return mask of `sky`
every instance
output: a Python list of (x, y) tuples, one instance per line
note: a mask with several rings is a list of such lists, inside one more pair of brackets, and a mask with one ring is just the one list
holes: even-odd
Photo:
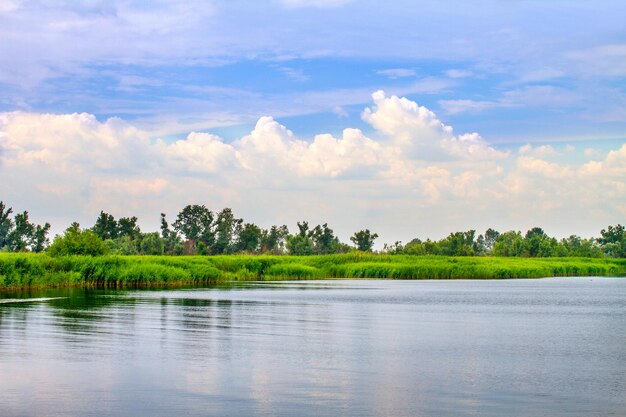
[(230, 206), (236, 215), (264, 227), (285, 224), (294, 232), (297, 221), (330, 225), (345, 243), (354, 231), (367, 228), (379, 234), (378, 243), (441, 238), (456, 230), (526, 230), (538, 225), (554, 236), (598, 236), (602, 227), (626, 222), (626, 3), (622, 1), (458, 1), (260, 0), (256, 1), (2, 0), (0, 4), (0, 199), (17, 211), (28, 210), (34, 222), (51, 222), (53, 234), (62, 232), (73, 220), (92, 227), (101, 209), (117, 217), (137, 216), (144, 231), (157, 230), (161, 211), (172, 221), (186, 204), (204, 204), (215, 212)]

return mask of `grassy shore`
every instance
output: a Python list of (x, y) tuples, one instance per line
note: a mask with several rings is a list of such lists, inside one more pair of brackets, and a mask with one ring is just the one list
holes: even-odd
[(332, 278), (438, 279), (478, 279), (533, 278), (559, 276), (589, 276), (626, 275), (626, 259), (463, 257), (384, 255), (361, 253), (315, 256), (253, 256), (247, 255), (174, 257), (164, 256), (111, 256), (93, 257), (85, 256), (51, 257), (45, 254), (19, 253), (0, 253), (0, 290), (73, 286), (145, 287), (192, 285), (247, 280), (317, 279)]

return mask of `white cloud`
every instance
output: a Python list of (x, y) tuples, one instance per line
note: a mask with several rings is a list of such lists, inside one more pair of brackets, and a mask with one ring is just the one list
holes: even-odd
[(477, 101), (465, 99), (458, 100), (439, 100), (438, 103), (443, 109), (447, 114), (454, 114), (470, 112), (478, 112), (486, 110), (492, 108), (501, 106), (501, 104), (497, 102), (489, 101)]
[(462, 69), (451, 69), (445, 71), (444, 74), (450, 78), (455, 78), (453, 79), (459, 78), (463, 78), (470, 77), (475, 74), (471, 71)]
[(416, 75), (416, 71), (412, 69), (402, 68), (395, 68), (391, 69), (379, 70), (375, 72), (378, 74), (393, 79), (408, 77), (412, 77)]
[(454, 136), (452, 127), (441, 122), (434, 113), (425, 107), (419, 106), (414, 102), (407, 99), (394, 96), (387, 98), (383, 91), (377, 91), (372, 96), (376, 107), (366, 109), (361, 117), (379, 131), (390, 137), (393, 144), (401, 148), (410, 158), (421, 159), (445, 158), (451, 156), (466, 158), (480, 158), (487, 157), (496, 158), (505, 157), (506, 153), (500, 152), (491, 147), (476, 133)]
[[(380, 232), (385, 240), (407, 240), (417, 235), (438, 237), (451, 231), (492, 226), (503, 229), (537, 226), (562, 228), (563, 233), (591, 234), (624, 216), (626, 196), (626, 145), (607, 153), (605, 158), (570, 164), (546, 160), (557, 152), (550, 145), (521, 147), (516, 155), (493, 148), (477, 133), (456, 134), (430, 110), (410, 100), (377, 92), (372, 95), (375, 105), (364, 110), (362, 118), (375, 129), (371, 137), (358, 129), (346, 128), (339, 137), (324, 132), (306, 141), (269, 116), (260, 118), (252, 132), (229, 144), (213, 134), (193, 132), (183, 138), (169, 143), (118, 119), (99, 121), (89, 113), (58, 115), (14, 112), (0, 114), (0, 193), (9, 205), (31, 210), (33, 215), (56, 223), (57, 231), (76, 219), (88, 226), (101, 209), (119, 215), (138, 215), (149, 229), (158, 228), (158, 212), (176, 213), (185, 203), (200, 202), (217, 209), (231, 205), (239, 215), (265, 226), (274, 223), (295, 224), (297, 220), (326, 221), (334, 226), (344, 240), (357, 228), (365, 226)], [(580, 217), (586, 220), (581, 230)]]
[(541, 158), (551, 155), (555, 154), (555, 150), (553, 146), (549, 145), (541, 145), (533, 147), (531, 144), (527, 144), (519, 148), (519, 152), (521, 155), (530, 156)]

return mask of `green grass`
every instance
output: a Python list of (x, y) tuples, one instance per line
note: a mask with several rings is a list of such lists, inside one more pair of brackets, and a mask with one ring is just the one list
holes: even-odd
[(178, 286), (249, 280), (315, 279), (336, 278), (433, 279), (477, 279), (532, 278), (559, 276), (589, 276), (626, 275), (626, 259), (566, 258), (447, 257), (438, 256), (382, 255), (363, 253), (299, 257), (295, 256), (256, 256), (246, 255), (171, 257), (167, 256), (107, 256), (95, 257), (83, 256), (51, 257), (45, 254), (19, 253), (0, 253), (0, 290), (69, 286), (134, 287)]

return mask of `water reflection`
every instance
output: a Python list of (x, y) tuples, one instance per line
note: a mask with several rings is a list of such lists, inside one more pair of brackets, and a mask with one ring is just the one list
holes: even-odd
[(0, 416), (60, 415), (155, 416), (187, 415), (192, 416), (350, 415), (359, 416), (502, 416), (555, 416), (620, 415), (626, 407), (626, 280), (601, 278), (504, 281), (425, 281), (421, 282), (349, 281), (250, 283), (201, 289), (146, 291), (64, 290), (5, 295), (1, 299), (19, 298), (23, 302), (0, 303)]

